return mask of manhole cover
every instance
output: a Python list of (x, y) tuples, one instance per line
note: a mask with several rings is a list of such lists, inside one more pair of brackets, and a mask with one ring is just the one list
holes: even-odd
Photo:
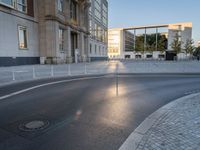
[(19, 127), (20, 130), (27, 131), (33, 131), (42, 130), (48, 127), (49, 126), (49, 122), (48, 121), (34, 120), (36, 121), (27, 122), (23, 124), (22, 123)]

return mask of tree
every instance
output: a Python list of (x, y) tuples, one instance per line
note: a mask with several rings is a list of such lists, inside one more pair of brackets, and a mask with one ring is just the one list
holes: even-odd
[(182, 49), (181, 47), (182, 43), (179, 39), (179, 36), (177, 32), (172, 43), (171, 44), (172, 51), (173, 49), (177, 54), (181, 53)]
[(184, 50), (186, 54), (186, 57), (189, 53), (191, 56), (191, 53), (192, 55), (195, 49), (194, 45), (194, 41), (192, 40), (187, 40), (184, 46)]
[(144, 50), (144, 40), (143, 36), (136, 36), (136, 46), (135, 51), (138, 52), (143, 52)]
[(160, 35), (159, 33), (158, 37), (158, 41), (157, 45), (158, 43), (157, 47), (158, 51), (161, 51), (159, 52), (164, 53), (167, 48), (168, 42), (168, 40), (165, 35)]
[[(144, 51), (144, 50), (149, 52), (151, 53), (156, 50), (156, 34), (147, 34), (146, 37), (146, 49), (144, 49), (144, 41), (145, 35), (140, 35), (136, 37), (136, 45), (135, 52), (139, 52), (143, 53)], [(168, 39), (167, 39), (165, 35), (157, 34), (157, 50), (162, 52), (163, 53), (167, 48)]]
[(150, 53), (154, 53), (152, 52), (155, 51), (155, 43), (156, 39), (155, 38), (155, 34), (147, 34), (146, 37), (147, 38), (146, 43), (146, 49), (145, 50)]
[(200, 56), (200, 47), (195, 48), (195, 51), (193, 52), (193, 56), (198, 57), (196, 56)]

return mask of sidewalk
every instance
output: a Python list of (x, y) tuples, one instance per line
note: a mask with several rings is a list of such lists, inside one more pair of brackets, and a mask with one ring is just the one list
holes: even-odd
[(66, 76), (89, 75), (103, 74), (116, 73), (116, 71), (119, 73), (131, 73), (135, 74), (142, 73), (159, 73), (163, 74), (168, 73), (186, 73), (190, 74), (194, 73), (196, 74), (200, 74), (200, 62), (194, 61), (180, 61), (176, 62), (158, 61), (125, 61), (125, 60), (121, 62), (119, 61), (107, 61), (87, 63), (72, 64), (54, 65), (34, 65), (26, 66), (4, 67), (0, 67), (0, 86), (7, 85), (5, 84), (10, 84), (23, 81), (40, 79), (45, 78), (66, 77)]
[(200, 92), (199, 94), (195, 94), (184, 97), (177, 100), (163, 107), (154, 113), (145, 120), (129, 137), (121, 147), (120, 150), (200, 150)]

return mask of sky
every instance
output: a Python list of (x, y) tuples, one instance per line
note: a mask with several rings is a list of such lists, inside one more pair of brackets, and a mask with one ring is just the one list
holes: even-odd
[(196, 43), (200, 38), (200, 0), (108, 0), (109, 6), (109, 28), (117, 28), (133, 26), (147, 25), (166, 24), (174, 23), (187, 22), (192, 22), (193, 24), (193, 37), (192, 37), (195, 41)]

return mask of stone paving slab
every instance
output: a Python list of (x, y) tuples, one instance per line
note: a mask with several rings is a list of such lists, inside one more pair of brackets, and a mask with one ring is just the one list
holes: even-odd
[(129, 137), (125, 142), (120, 148), (119, 150), (200, 150), (200, 93), (194, 94), (176, 100), (161, 108), (148, 117)]

